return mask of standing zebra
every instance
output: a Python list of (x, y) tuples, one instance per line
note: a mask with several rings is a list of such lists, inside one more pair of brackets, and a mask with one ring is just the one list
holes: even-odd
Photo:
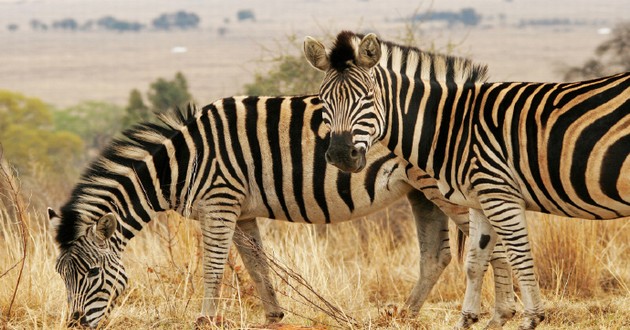
[[(327, 153), (330, 162), (347, 171), (361, 171), (361, 162), (347, 155), (364, 155), (368, 148), (381, 144), (435, 178), (439, 189), (449, 201), (470, 208), (471, 224), (471, 246), (466, 262), (467, 286), (460, 327), (467, 327), (478, 319), (481, 287), (478, 274), (485, 272), (486, 262), (498, 236), (505, 245), (522, 292), (525, 314), (521, 329), (534, 329), (545, 317), (536, 278), (525, 220), (525, 210), (589, 219), (613, 219), (630, 216), (630, 73), (573, 83), (478, 83), (456, 79), (461, 72), (449, 70), (448, 65), (459, 62), (457, 58), (437, 59), (419, 54), (417, 50), (379, 41), (374, 34), (360, 36), (350, 32), (341, 32), (329, 51), (318, 41), (307, 36), (304, 46), (306, 57), (311, 65), (326, 73), (319, 93), (324, 105), (324, 122), (331, 128), (331, 144)], [(427, 79), (441, 72), (447, 76), (444, 80)], [(339, 137), (351, 142), (341, 145)], [(477, 229), (492, 235), (474, 233)]]
[[(437, 203), (464, 231), (468, 231), (467, 210), (442, 201), (434, 181), (384, 148), (374, 148), (366, 162), (366, 172), (349, 175), (326, 163), (324, 155), (329, 142), (327, 131), (321, 120), (321, 103), (316, 96), (296, 97), (243, 97), (218, 100), (200, 110), (191, 106), (185, 113), (176, 112), (161, 117), (162, 124), (145, 123), (126, 132), (116, 140), (89, 166), (58, 215), (48, 209), (60, 251), (55, 267), (66, 284), (72, 322), (95, 327), (127, 285), (127, 277), (120, 257), (126, 245), (158, 211), (174, 210), (184, 215), (197, 215), (202, 222), (204, 253), (204, 297), (201, 316), (212, 318), (216, 313), (215, 300), (235, 227), (239, 227), (248, 237), (234, 236), (244, 262), (255, 283), (269, 322), (279, 321), (284, 316), (269, 280), (269, 272), (256, 249), (243, 241), (249, 238), (259, 246), (261, 242), (255, 216), (309, 223), (332, 223), (363, 216), (386, 206), (407, 194), (414, 213), (421, 250), (420, 277), (406, 303), (411, 312), (417, 312), (450, 259), (447, 217), (424, 196)], [(496, 252), (497, 291), (504, 293), (496, 308), (513, 308), (512, 283), (499, 277), (510, 273), (507, 261), (501, 251)]]

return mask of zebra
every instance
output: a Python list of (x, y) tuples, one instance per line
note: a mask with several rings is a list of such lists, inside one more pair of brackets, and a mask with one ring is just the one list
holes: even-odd
[[(468, 230), (467, 210), (441, 200), (432, 179), (382, 148), (376, 148), (370, 153), (364, 173), (348, 175), (327, 164), (323, 157), (329, 138), (321, 119), (321, 103), (318, 96), (293, 97), (232, 97), (219, 100), (201, 109), (190, 107), (183, 113), (175, 112), (161, 117), (162, 124), (145, 123), (126, 132), (109, 146), (85, 171), (59, 215), (49, 208), (48, 215), (52, 222), (60, 252), (55, 265), (66, 285), (72, 323), (95, 327), (109, 311), (113, 303), (125, 288), (128, 280), (120, 257), (126, 245), (158, 211), (172, 209), (184, 215), (196, 214), (203, 221), (205, 290), (201, 316), (212, 318), (216, 313), (215, 298), (217, 292), (235, 225), (246, 235), (233, 237), (246, 267), (254, 280), (268, 322), (278, 322), (284, 315), (271, 285), (268, 269), (260, 262), (257, 248), (263, 248), (255, 217), (263, 217), (310, 223), (332, 223), (365, 215), (384, 207), (406, 194), (414, 213), (421, 250), (420, 277), (405, 304), (411, 313), (417, 313), (443, 270), (450, 261), (447, 216), (428, 199), (439, 205), (464, 231)], [(506, 294), (497, 306), (506, 306), (515, 300), (511, 283), (498, 278), (496, 289)], [(497, 249), (494, 267), (498, 276), (509, 267), (502, 251)], [(247, 244), (250, 238), (256, 245)], [(212, 219), (219, 214), (220, 220)]]
[[(447, 215), (464, 231), (468, 231), (468, 211), (443, 200), (431, 178), (383, 148), (374, 147), (366, 161), (366, 172), (349, 175), (326, 163), (324, 155), (330, 138), (322, 121), (322, 103), (316, 95), (287, 97), (231, 97), (218, 100), (200, 109), (195, 107), (161, 116), (162, 123), (144, 123), (125, 132), (108, 146), (83, 174), (59, 214), (49, 208), (48, 213), (59, 252), (55, 266), (66, 285), (71, 323), (95, 328), (127, 286), (128, 280), (121, 258), (125, 246), (158, 211), (171, 210), (202, 220), (204, 255), (204, 297), (199, 322), (215, 317), (217, 293), (232, 237), (262, 301), (266, 319), (269, 323), (281, 320), (284, 315), (269, 279), (269, 269), (259, 260), (262, 243), (255, 217), (262, 217), (308, 223), (333, 223), (363, 216), (384, 207), (406, 195), (413, 210), (421, 251), (420, 276), (405, 304), (410, 313), (417, 313), (437, 279), (451, 259), (448, 236)], [(503, 251), (498, 246), (493, 263), (497, 275), (496, 290), (504, 293), (496, 305), (504, 309), (514, 302), (512, 283), (504, 278), (510, 271)], [(245, 235), (232, 235), (236, 226)]]
[[(375, 34), (360, 35), (343, 30), (337, 37), (331, 50), (312, 37), (306, 37), (304, 44), (305, 57), (312, 66), (325, 73), (320, 89), (320, 97), (324, 105), (323, 119), (331, 131), (328, 161), (344, 170), (356, 172), (362, 169), (361, 162), (346, 155), (362, 154), (380, 144), (436, 179), (438, 188), (447, 200), (470, 208), (472, 242), (466, 261), (467, 287), (458, 327), (467, 328), (479, 318), (481, 284), (478, 273), (484, 273), (489, 252), (498, 238), (504, 243), (521, 289), (525, 314), (520, 329), (534, 329), (545, 317), (525, 222), (525, 210), (586, 219), (614, 219), (630, 216), (630, 72), (586, 81), (567, 83), (483, 83), (458, 79), (459, 72), (449, 67), (462, 65), (462, 59), (425, 56), (416, 49), (378, 40)], [(482, 67), (467, 67), (473, 71), (483, 72)], [(339, 144), (339, 135), (351, 143)], [(443, 80), (431, 79), (437, 75), (445, 75)], [(481, 229), (485, 234), (474, 233)]]

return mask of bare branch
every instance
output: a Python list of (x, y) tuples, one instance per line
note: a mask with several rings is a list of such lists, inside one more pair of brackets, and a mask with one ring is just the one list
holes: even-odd
[[(24, 202), (21, 197), (19, 191), (19, 185), (16, 179), (13, 175), (8, 163), (4, 160), (2, 147), (0, 144), (0, 179), (6, 188), (6, 193), (11, 197), (12, 203), (15, 208), (16, 215), (16, 219), (20, 229), (20, 233), (22, 241), (22, 257), (19, 262), (20, 266), (18, 275), (9, 306), (7, 309), (3, 328), (6, 328), (11, 316), (11, 312), (21, 281), (27, 255), (28, 242), (26, 233), (28, 232)], [(3, 274), (4, 275), (16, 267), (12, 267)]]

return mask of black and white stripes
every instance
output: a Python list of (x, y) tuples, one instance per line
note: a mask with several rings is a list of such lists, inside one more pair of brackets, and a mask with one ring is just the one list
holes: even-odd
[[(523, 292), (526, 318), (521, 328), (534, 328), (544, 317), (533, 265), (524, 215), (526, 209), (565, 216), (592, 219), (614, 219), (630, 215), (630, 72), (584, 82), (566, 83), (475, 83), (470, 79), (456, 75), (450, 67), (458, 66), (463, 60), (447, 60), (411, 55), (415, 50), (379, 42), (375, 35), (360, 36), (342, 31), (332, 51), (328, 50), (320, 43), (308, 37), (305, 42), (305, 55), (313, 66), (326, 72), (320, 91), (331, 130), (349, 134), (353, 141), (366, 140), (357, 117), (374, 116), (387, 119), (374, 131), (387, 133), (371, 136), (372, 143), (379, 141), (390, 150), (435, 178), (439, 189), (450, 202), (473, 208), (470, 221), (477, 221), (470, 228), (485, 228), (488, 221), (506, 246)], [(479, 245), (473, 244), (467, 261), (468, 275), (485, 270), (491, 239), (471, 233), (473, 237), (480, 237)], [(479, 316), (480, 283), (471, 284), (470, 277), (461, 326), (467, 326)], [(358, 167), (344, 159), (331, 159), (331, 163), (345, 170), (355, 171)], [(329, 64), (335, 60), (332, 55), (340, 51), (345, 52), (345, 67)], [(467, 77), (483, 75), (485, 71), (472, 67)], [(371, 108), (361, 107), (365, 98), (373, 99)], [(340, 76), (355, 76), (351, 84)], [(338, 151), (341, 147), (331, 143), (331, 147)]]
[[(123, 133), (88, 168), (73, 191), (69, 201), (61, 208), (60, 216), (50, 213), (56, 229), (56, 240), (60, 248), (57, 269), (66, 282), (73, 320), (94, 327), (107, 312), (97, 301), (111, 300), (126, 287), (126, 276), (120, 257), (126, 245), (158, 211), (171, 210), (201, 220), (204, 246), (204, 297), (201, 314), (207, 318), (216, 316), (215, 300), (231, 241), (243, 239), (233, 235), (237, 226), (250, 237), (260, 237), (254, 218), (263, 217), (308, 223), (333, 223), (363, 216), (382, 208), (407, 194), (418, 210), (433, 210), (435, 202), (467, 232), (467, 210), (442, 200), (433, 180), (384, 148), (372, 148), (365, 164), (366, 171), (355, 174), (345, 173), (326, 163), (325, 154), (330, 138), (322, 120), (321, 101), (315, 96), (292, 97), (232, 97), (219, 100), (200, 109), (193, 107), (162, 116), (159, 124), (145, 123)], [(421, 258), (423, 273), (408, 302), (412, 312), (418, 310), (450, 258), (446, 215), (436, 208), (429, 221), (421, 212), (415, 212), (419, 239), (436, 258)], [(239, 250), (252, 273), (263, 301), (268, 321), (278, 321), (283, 315), (269, 281), (269, 270), (255, 260), (256, 251), (240, 243)], [(97, 267), (104, 278), (102, 282), (92, 280), (88, 273)], [(413, 192), (414, 188), (422, 190), (426, 195)], [(100, 298), (94, 300), (93, 292), (97, 292)], [(117, 282), (115, 275), (125, 279)]]

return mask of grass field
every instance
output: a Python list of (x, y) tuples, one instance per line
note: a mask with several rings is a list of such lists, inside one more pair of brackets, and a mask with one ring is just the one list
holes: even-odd
[[(455, 261), (449, 265), (417, 318), (407, 318), (399, 311), (417, 277), (419, 255), (414, 227), (406, 201), (401, 201), (390, 208), (364, 219), (331, 226), (312, 226), (259, 219), (267, 255), (280, 266), (273, 267), (274, 283), (286, 315), (281, 329), (289, 329), (288, 325), (323, 328), (450, 329), (457, 321), (465, 287), (462, 266)], [(529, 220), (536, 264), (548, 312), (547, 319), (539, 329), (621, 329), (630, 327), (630, 222), (626, 220), (600, 222), (563, 219), (544, 215), (530, 214)], [(166, 329), (191, 328), (199, 310), (202, 294), (200, 235), (198, 222), (182, 218), (172, 212), (161, 215), (130, 243), (124, 257), (131, 284), (102, 328), (111, 329), (151, 328)], [(63, 329), (68, 312), (64, 285), (54, 269), (56, 247), (46, 222), (43, 208), (32, 208), (36, 203), (24, 196), (15, 203), (9, 189), (5, 189), (4, 202), (0, 216), (0, 300), (3, 325), (9, 329)], [(264, 315), (253, 285), (236, 253), (231, 258), (223, 281), (221, 312), (231, 323), (232, 328), (262, 328)], [(481, 328), (491, 316), (493, 301), (491, 276), (487, 273), (483, 296), (482, 321), (474, 328)], [(506, 329), (517, 328), (518, 321), (507, 323)]]
[[(181, 1), (154, 0), (89, 2), (70, 0), (30, 1), (0, 0), (0, 20), (3, 28), (12, 21), (27, 27), (30, 19), (39, 18), (48, 21), (74, 15), (81, 19), (111, 15), (148, 21), (162, 12), (186, 9), (199, 12), (205, 25), (196, 31), (160, 33), (154, 32), (121, 34), (105, 33), (34, 32), (24, 28), (14, 33), (0, 30), (0, 64), (0, 88), (23, 92), (62, 108), (87, 100), (99, 100), (124, 105), (132, 88), (143, 90), (158, 77), (170, 78), (180, 70), (189, 78), (191, 92), (201, 106), (217, 98), (241, 93), (243, 85), (270, 62), (260, 61), (280, 52), (300, 51), (282, 48), (289, 34), (301, 39), (306, 35), (322, 36), (343, 29), (378, 31), (387, 41), (399, 39), (404, 23), (396, 21), (419, 8), (419, 4), (403, 0), (372, 2), (356, 11), (357, 2), (313, 1), (297, 1), (291, 6), (282, 1)], [(399, 312), (419, 273), (419, 254), (414, 225), (405, 200), (365, 219), (324, 227), (260, 220), (266, 252), (282, 266), (274, 267), (273, 280), (286, 315), (283, 324), (307, 327), (377, 329), (449, 329), (457, 323), (465, 288), (463, 267), (454, 259), (442, 276), (417, 318), (409, 319)], [(597, 34), (597, 30), (627, 16), (627, 0), (587, 1), (511, 1), (485, 0), (475, 2), (491, 26), (474, 29), (426, 29), (421, 36), (423, 48), (431, 45), (441, 52), (451, 43), (455, 53), (489, 65), (492, 81), (560, 81), (562, 68), (582, 64), (608, 36)], [(630, 329), (630, 220), (598, 222), (566, 219), (531, 213), (528, 218), (537, 269), (547, 309), (547, 318), (538, 329)], [(64, 329), (68, 312), (64, 284), (53, 268), (57, 251), (46, 220), (45, 207), (63, 203), (73, 182), (58, 186), (47, 181), (45, 172), (35, 177), (23, 177), (13, 181), (20, 195), (0, 183), (0, 329)], [(131, 284), (106, 322), (100, 325), (105, 329), (191, 329), (200, 309), (203, 293), (199, 223), (169, 213), (158, 216), (127, 248), (124, 259)], [(237, 328), (257, 328), (264, 322), (263, 309), (239, 257), (233, 253), (224, 278), (220, 312)], [(602, 20), (599, 25), (521, 29), (513, 26), (521, 19), (542, 17)], [(487, 274), (483, 294), (482, 320), (474, 328), (480, 330), (491, 317), (493, 302), (491, 274)], [(261, 20), (241, 24), (233, 21), (237, 9), (253, 7)], [(423, 9), (459, 8), (461, 1), (420, 1)], [(216, 31), (224, 25), (230, 29), (226, 37), (219, 36)], [(501, 26), (497, 20), (504, 13), (510, 26)], [(519, 315), (505, 327), (514, 330), (518, 325)], [(173, 47), (187, 47), (187, 53), (174, 54)]]

